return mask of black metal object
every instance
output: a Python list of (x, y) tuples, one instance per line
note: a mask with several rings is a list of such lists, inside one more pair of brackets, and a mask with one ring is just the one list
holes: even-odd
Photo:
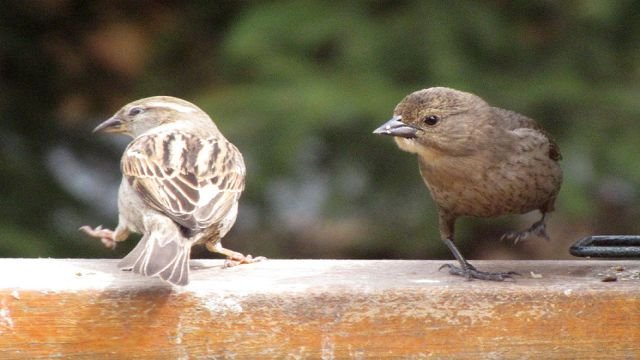
[(583, 238), (574, 243), (570, 248), (570, 253), (575, 256), (584, 257), (598, 257), (619, 258), (640, 257), (640, 235), (596, 235)]

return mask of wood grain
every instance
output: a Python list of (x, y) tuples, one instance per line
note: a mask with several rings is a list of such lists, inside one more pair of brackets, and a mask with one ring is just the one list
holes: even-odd
[(37, 358), (218, 359), (307, 359), (434, 358), (531, 359), (601, 358), (640, 359), (640, 263), (633, 261), (475, 261), (484, 270), (515, 270), (524, 275), (513, 282), (498, 283), (465, 280), (438, 271), (441, 261), (272, 260), (223, 270), (221, 261), (209, 260), (192, 261), (192, 283), (184, 288), (174, 288), (160, 281), (117, 270), (115, 260), (39, 259), (0, 259), (0, 271), (4, 274), (0, 282), (0, 359)]

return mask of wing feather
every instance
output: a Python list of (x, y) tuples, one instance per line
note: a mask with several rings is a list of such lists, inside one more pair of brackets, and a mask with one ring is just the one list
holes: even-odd
[(193, 134), (173, 131), (173, 132), (148, 134), (136, 138), (126, 149), (121, 162), (123, 175), (149, 206), (165, 214), (187, 230), (188, 234), (192, 235), (224, 221), (227, 215), (232, 210), (244, 188), (245, 166), (240, 152), (224, 138), (213, 137), (204, 139)]
[(549, 156), (552, 160), (557, 161), (561, 160), (562, 156), (558, 145), (548, 132), (545, 130), (534, 120), (518, 113), (500, 108), (494, 107), (493, 109), (499, 116), (495, 118), (500, 119), (502, 127), (512, 130), (516, 130), (522, 128), (532, 129), (537, 131), (547, 138), (549, 145)]

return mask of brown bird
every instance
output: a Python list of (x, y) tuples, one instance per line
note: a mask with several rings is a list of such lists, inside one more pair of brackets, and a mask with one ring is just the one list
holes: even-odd
[(235, 222), (238, 210), (238, 200), (244, 188), (245, 168), (243, 157), (236, 147), (225, 138), (207, 114), (196, 106), (184, 100), (166, 96), (156, 96), (135, 101), (126, 105), (113, 116), (96, 127), (93, 132), (123, 133), (134, 138), (125, 150), (121, 160), (121, 169), (123, 176), (118, 195), (119, 223), (115, 230), (104, 229), (100, 226), (94, 229), (84, 226), (79, 229), (92, 236), (100, 238), (107, 247), (115, 247), (116, 243), (127, 239), (131, 232), (142, 233), (143, 237), (137, 245), (119, 264), (120, 269), (130, 269), (137, 273), (148, 276), (157, 276), (174, 285), (186, 285), (188, 281), (190, 250), (193, 244), (204, 243), (208, 250), (227, 255), (227, 266), (263, 260), (223, 248), (220, 241), (227, 233)]
[(464, 258), (454, 244), (454, 223), (459, 216), (485, 217), (495, 217), (508, 214), (521, 214), (538, 209), (542, 214), (542, 218), (525, 231), (506, 233), (503, 238), (515, 241), (523, 240), (534, 234), (548, 239), (545, 223), (546, 214), (554, 210), (554, 203), (562, 182), (562, 172), (558, 162), (562, 158), (557, 144), (534, 120), (514, 112), (491, 106), (478, 96), (444, 87), (435, 87), (414, 92), (403, 99), (396, 107), (392, 118), (373, 133), (393, 136), (400, 149), (417, 154), (421, 175), (438, 208), (440, 236), (460, 264), (460, 268), (447, 264), (451, 274), (477, 279), (501, 281), (512, 277), (515, 272), (485, 272), (477, 270)]

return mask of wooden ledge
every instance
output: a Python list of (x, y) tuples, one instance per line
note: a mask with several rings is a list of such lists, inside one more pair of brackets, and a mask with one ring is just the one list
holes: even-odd
[(222, 260), (192, 260), (191, 284), (183, 288), (174, 288), (160, 281), (116, 270), (116, 260), (42, 259), (0, 259), (0, 358), (150, 358), (235, 358), (290, 358), (355, 359), (392, 357), (409, 358), (443, 357), (450, 358), (640, 358), (640, 261), (474, 261), (480, 269), (498, 271), (514, 270), (524, 275), (513, 282), (466, 281), (437, 270), (443, 261), (276, 260), (226, 269), (221, 268)]

